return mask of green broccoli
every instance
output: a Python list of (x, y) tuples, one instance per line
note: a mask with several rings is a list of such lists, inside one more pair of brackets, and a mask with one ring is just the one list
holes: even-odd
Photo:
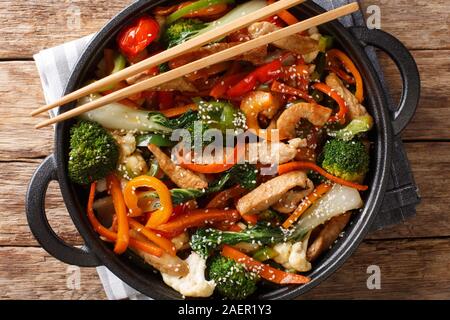
[(335, 131), (329, 131), (328, 134), (329, 135), (336, 138), (336, 139), (348, 141), (354, 139), (358, 135), (366, 132), (370, 130), (373, 126), (373, 118), (369, 115), (360, 116), (355, 118), (345, 127), (339, 130)]
[(94, 122), (85, 121), (81, 121), (71, 129), (70, 146), (69, 161), (68, 166), (69, 176), (72, 181), (78, 184), (85, 185), (105, 177), (109, 173), (116, 169), (119, 157), (119, 150), (115, 140), (102, 126)]
[(344, 141), (344, 140), (333, 139), (328, 141), (324, 146), (321, 156), (319, 158), (319, 162), (324, 169), (331, 174), (346, 180), (354, 182), (362, 182), (366, 173), (368, 172), (369, 166), (369, 155), (365, 145), (359, 140)]
[(204, 257), (206, 257), (221, 244), (226, 244), (233, 245), (242, 242), (263, 244), (267, 245), (281, 242), (301, 240), (308, 231), (304, 228), (296, 227), (288, 230), (283, 228), (269, 225), (263, 222), (239, 232), (223, 231), (211, 228), (205, 229), (199, 229), (192, 235), (190, 243), (192, 250)]
[(243, 265), (238, 263), (231, 259), (221, 256), (214, 256), (209, 264), (208, 273), (209, 278), (215, 281), (217, 291), (223, 296), (229, 299), (236, 300), (244, 299), (256, 291), (256, 284), (259, 279), (256, 274), (246, 270)]
[(177, 45), (186, 41), (194, 36), (201, 30), (205, 28), (207, 24), (197, 19), (180, 19), (175, 22), (167, 27), (164, 31), (162, 36), (162, 40), (169, 48)]

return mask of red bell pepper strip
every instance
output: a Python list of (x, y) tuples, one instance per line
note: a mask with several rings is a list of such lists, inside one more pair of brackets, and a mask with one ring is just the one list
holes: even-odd
[(243, 79), (236, 84), (227, 91), (227, 95), (230, 97), (238, 97), (242, 96), (255, 88), (259, 84), (268, 82), (274, 80), (278, 79), (282, 74), (282, 64), (280, 60), (276, 59), (269, 63), (259, 67), (250, 73)]
[(272, 91), (284, 94), (289, 95), (295, 96), (304, 100), (310, 103), (316, 103), (312, 96), (311, 96), (306, 92), (289, 86), (285, 84), (281, 83), (275, 80), (272, 84), (271, 89)]
[(164, 234), (171, 235), (178, 234), (183, 232), (187, 229), (195, 227), (202, 227), (215, 222), (220, 222), (225, 221), (230, 224), (239, 221), (241, 217), (237, 210), (211, 209), (195, 209), (193, 210), (189, 210), (187, 214), (177, 217), (170, 221), (155, 228), (155, 230), (163, 232)]
[(211, 90), (209, 94), (211, 96), (217, 99), (226, 97), (226, 94), (229, 89), (234, 85), (244, 78), (246, 74), (247, 73), (240, 73), (227, 75), (214, 86)]
[(160, 28), (158, 22), (150, 16), (145, 15), (137, 19), (127, 26), (122, 29), (117, 38), (118, 45), (122, 53), (130, 57), (134, 57), (144, 50), (144, 49), (156, 39), (159, 33)]
[(206, 208), (220, 208), (222, 209), (226, 207), (229, 200), (236, 198), (240, 196), (247, 191), (247, 190), (239, 185), (237, 185), (233, 187), (222, 191), (215, 195), (211, 201), (207, 204)]
[[(117, 233), (114, 232), (100, 224), (94, 213), (93, 205), (95, 197), (96, 181), (91, 184), (90, 190), (87, 208), (87, 215), (90, 222), (94, 230), (101, 236), (107, 240), (112, 242), (116, 241), (118, 237)], [(129, 246), (131, 247), (159, 257), (163, 255), (163, 250), (156, 246), (151, 243), (143, 242), (132, 237), (130, 237), (129, 242)]]
[(257, 274), (261, 277), (269, 281), (279, 284), (304, 284), (309, 282), (311, 280), (309, 278), (298, 274), (285, 272), (258, 261), (250, 257), (238, 250), (228, 245), (224, 245), (221, 252), (222, 256), (229, 258), (243, 265), (248, 271), (253, 272)]
[(348, 112), (348, 108), (344, 99), (335, 91), (330, 87), (327, 85), (323, 83), (314, 83), (313, 88), (322, 92), (326, 94), (338, 103), (339, 107), (338, 111), (334, 116), (330, 117), (329, 123), (330, 122), (338, 122), (341, 124), (345, 124), (346, 119), (346, 115)]
[[(364, 92), (363, 83), (361, 75), (359, 71), (356, 67), (353, 62), (346, 54), (341, 51), (337, 49), (331, 49), (326, 53), (327, 57), (327, 64), (333, 64), (333, 60), (337, 59), (341, 62), (344, 67), (353, 75), (354, 80), (356, 84), (356, 89), (355, 96), (361, 104), (364, 99)], [(338, 72), (338, 77), (340, 74)]]
[(174, 93), (170, 91), (159, 91), (158, 94), (159, 109), (161, 110), (165, 110), (170, 108), (173, 107), (174, 103)]
[(298, 170), (303, 170), (307, 169), (315, 171), (329, 180), (342, 185), (354, 188), (360, 191), (364, 191), (368, 189), (368, 185), (362, 185), (348, 181), (330, 174), (322, 168), (316, 164), (312, 162), (304, 161), (297, 161), (295, 162), (291, 162), (284, 164), (279, 165), (278, 170), (278, 174), (282, 175), (283, 174), (291, 171)]

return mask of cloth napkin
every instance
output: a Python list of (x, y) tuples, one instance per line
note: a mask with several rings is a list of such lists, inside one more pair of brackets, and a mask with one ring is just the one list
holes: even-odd
[[(400, 137), (396, 137), (394, 148), (394, 158), (391, 165), (391, 179), (381, 209), (372, 226), (371, 230), (378, 230), (390, 225), (399, 224), (415, 214), (415, 207), (419, 201), (418, 189), (414, 181), (406, 154), (403, 147)], [(42, 85), (46, 102), (51, 103), (61, 97), (71, 73), (84, 49), (94, 35), (90, 35), (68, 43), (41, 51), (34, 56)], [(108, 298), (112, 300), (127, 299), (152, 299), (135, 290), (123, 282), (105, 267), (98, 267), (97, 271)], [(345, 26), (364, 25), (364, 18), (360, 11), (351, 16), (341, 17), (340, 22)], [(316, 0), (315, 2), (327, 10), (349, 3), (345, 0)], [(382, 78), (382, 74), (374, 49), (369, 47), (366, 50), (381, 80), (387, 94), (389, 94)], [(55, 116), (57, 112), (52, 109), (49, 116)]]

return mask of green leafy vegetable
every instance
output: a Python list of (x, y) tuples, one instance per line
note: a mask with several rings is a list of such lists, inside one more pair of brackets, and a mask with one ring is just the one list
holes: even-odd
[(373, 118), (369, 115), (364, 115), (366, 116), (361, 116), (354, 119), (345, 127), (341, 129), (336, 131), (332, 131), (328, 132), (329, 135), (338, 139), (342, 140), (349, 141), (356, 137), (357, 135), (365, 132), (370, 131), (373, 126)]

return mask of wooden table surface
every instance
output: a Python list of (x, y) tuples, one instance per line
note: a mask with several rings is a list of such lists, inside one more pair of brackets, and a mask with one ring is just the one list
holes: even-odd
[[(360, 2), (364, 9), (373, 4), (381, 7), (381, 28), (401, 39), (411, 51), (419, 66), (422, 80), (422, 95), (416, 117), (403, 134), (405, 145), (423, 201), (417, 209), (417, 216), (403, 224), (370, 234), (340, 270), (302, 298), (385, 299), (450, 299), (450, 194), (448, 186), (450, 182), (450, 73), (449, 0), (412, 0), (364, 0)], [(27, 116), (30, 111), (44, 102), (38, 74), (31, 56), (38, 51), (94, 32), (130, 1), (114, 0), (102, 1), (80, 0), (71, 1), (45, 0), (23, 1), (1, 0), (0, 13), (0, 170), (2, 180), (0, 187), (0, 299), (106, 299), (95, 269), (82, 268), (80, 288), (71, 285), (70, 278), (74, 271), (47, 254), (38, 244), (29, 231), (24, 212), (24, 201), (27, 184), (33, 172), (44, 157), (52, 153), (53, 135), (51, 128), (35, 131), (32, 126), (38, 121)], [(82, 242), (68, 216), (56, 184), (52, 184), (47, 196), (47, 211), (52, 227), (69, 243), (78, 245)], [(398, 98), (402, 86), (396, 68), (383, 54), (381, 60), (392, 91)], [(367, 267), (375, 264), (381, 268), (381, 290), (367, 289)], [(78, 15), (81, 19), (79, 29), (72, 19)]]

